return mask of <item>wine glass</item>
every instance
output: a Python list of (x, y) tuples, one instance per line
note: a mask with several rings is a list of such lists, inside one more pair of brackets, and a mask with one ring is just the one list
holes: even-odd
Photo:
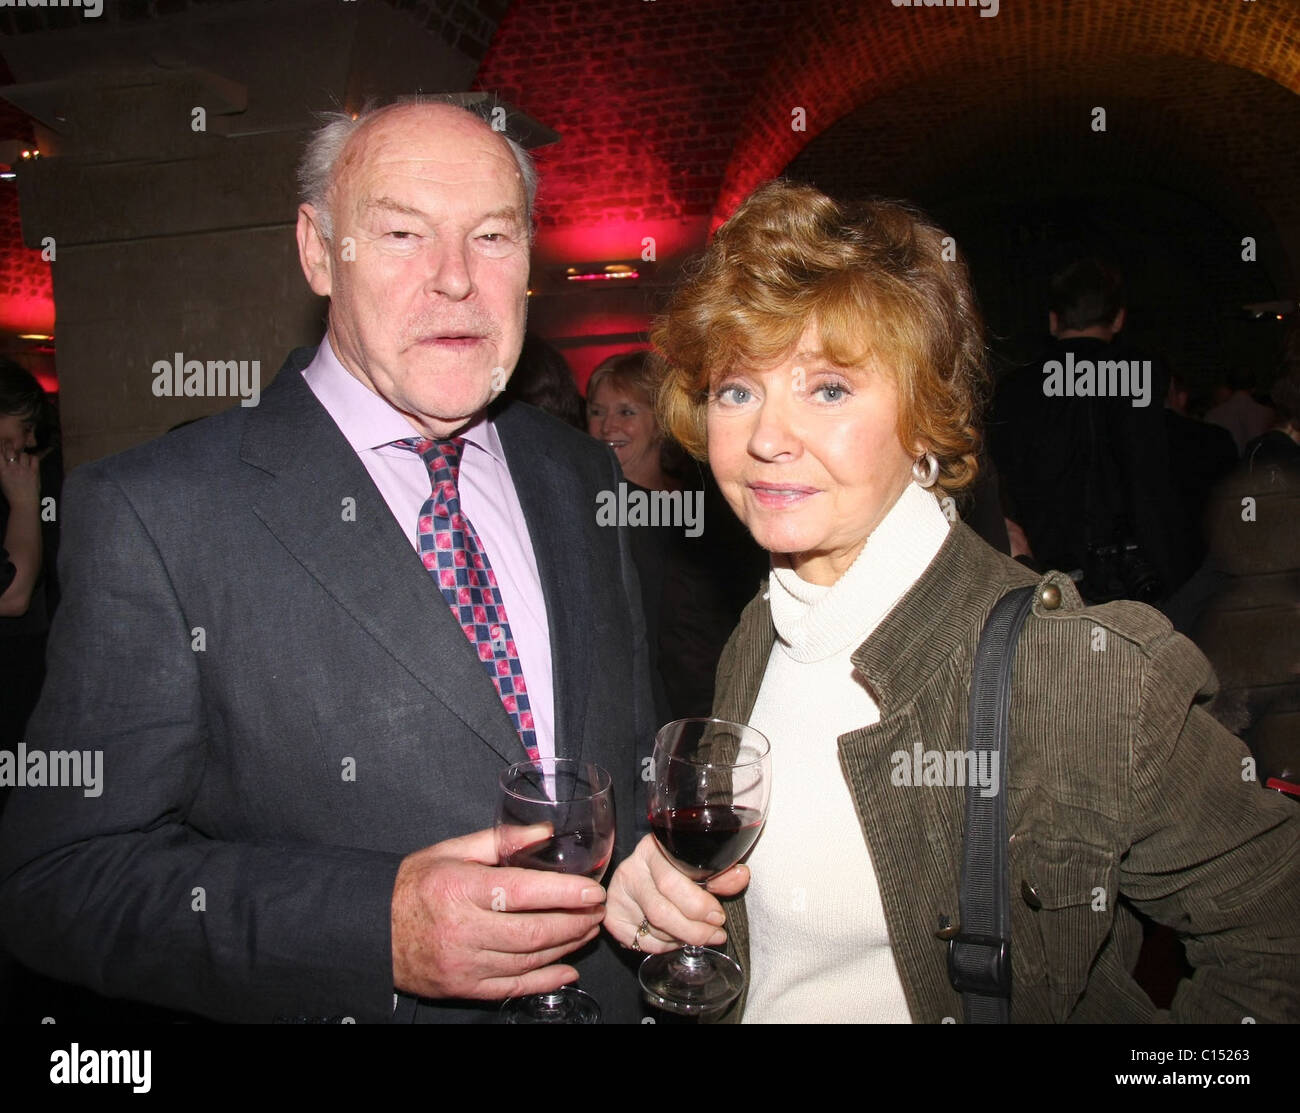
[[(771, 787), (770, 743), (762, 733), (749, 726), (719, 719), (687, 718), (664, 725), (656, 736), (649, 807), (649, 821), (659, 846), (681, 872), (700, 884), (732, 867), (746, 855), (758, 837), (766, 817)], [(688, 944), (675, 951), (647, 957), (640, 967), (639, 980), (650, 1002), (670, 1012), (695, 1015), (723, 1008), (740, 995), (744, 973), (735, 961), (719, 951)]]
[[(501, 773), (495, 829), (499, 865), (584, 875), (598, 882), (610, 864), (615, 836), (615, 816), (611, 777), (601, 766), (569, 758), (546, 758), (513, 764)], [(552, 992), (505, 1000), (499, 1018), (502, 1023), (600, 1023), (602, 1013), (594, 997), (575, 987), (567, 986)]]

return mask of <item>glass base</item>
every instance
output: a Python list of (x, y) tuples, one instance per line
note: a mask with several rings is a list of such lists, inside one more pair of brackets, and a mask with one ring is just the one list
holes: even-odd
[(575, 987), (564, 987), (556, 992), (509, 999), (503, 1002), (498, 1019), (500, 1024), (602, 1024), (601, 1009), (593, 996)]
[(744, 979), (741, 967), (727, 955), (712, 949), (688, 946), (672, 952), (647, 957), (640, 967), (639, 979), (646, 997), (655, 1006), (677, 1014), (695, 1016), (723, 1009), (738, 997), (743, 987)]

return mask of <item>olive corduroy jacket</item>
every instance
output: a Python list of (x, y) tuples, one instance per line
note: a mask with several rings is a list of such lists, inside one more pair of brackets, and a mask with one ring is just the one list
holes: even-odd
[[(1129, 601), (1085, 608), (1069, 578), (1057, 572), (1038, 578), (957, 523), (927, 570), (851, 657), (880, 708), (880, 722), (839, 736), (840, 764), (861, 825), (864, 846), (844, 847), (842, 853), (871, 853), (901, 983), (915, 1023), (963, 1019), (961, 997), (948, 983), (943, 925), (957, 923), (966, 789), (960, 786), (894, 784), (895, 754), (967, 748), (968, 699), (975, 648), (988, 612), (1007, 590), (1039, 581), (1039, 591), (1015, 654), (1007, 785), (1012, 907), (1012, 1022), (1300, 1021), (1300, 808), (1256, 783), (1246, 747), (1207, 712), (1216, 684), (1208, 662), (1156, 610)], [(719, 663), (714, 716), (745, 723), (754, 706), (775, 636), (765, 591), (749, 604)], [(1157, 1010), (1131, 976), (1143, 933), (1130, 905), (1179, 931), (1196, 974), (1180, 985), (1169, 1011)], [(744, 894), (727, 902), (729, 949), (750, 975)], [(745, 993), (721, 1019), (741, 1019)]]

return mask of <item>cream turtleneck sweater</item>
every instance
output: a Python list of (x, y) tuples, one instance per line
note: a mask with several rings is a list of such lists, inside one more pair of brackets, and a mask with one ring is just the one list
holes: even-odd
[(932, 493), (910, 483), (840, 579), (831, 587), (809, 584), (788, 568), (773, 568), (768, 592), (777, 635), (750, 721), (772, 744), (772, 794), (766, 826), (747, 862), (753, 875), (745, 897), (750, 929), (750, 985), (743, 1022), (910, 1022), (911, 1018), (895, 964), (872, 861), (838, 759), (838, 736), (879, 721), (878, 706), (856, 674), (850, 657), (923, 573), (947, 537), (949, 524)]

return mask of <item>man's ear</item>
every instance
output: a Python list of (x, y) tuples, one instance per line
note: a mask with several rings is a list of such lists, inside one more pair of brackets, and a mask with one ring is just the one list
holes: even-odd
[(305, 203), (299, 206), (296, 233), (300, 262), (305, 277), (313, 292), (321, 296), (330, 296), (332, 289), (332, 269), (333, 261), (330, 250), (330, 245), (322, 233), (319, 214), (313, 205)]
[(1118, 333), (1123, 330), (1126, 319), (1126, 307), (1121, 307), (1116, 314), (1111, 325), (1111, 329), (1112, 333)]
[(1054, 311), (1049, 311), (1049, 333), (1054, 337), (1058, 336), (1059, 326), (1059, 321), (1058, 316)]

